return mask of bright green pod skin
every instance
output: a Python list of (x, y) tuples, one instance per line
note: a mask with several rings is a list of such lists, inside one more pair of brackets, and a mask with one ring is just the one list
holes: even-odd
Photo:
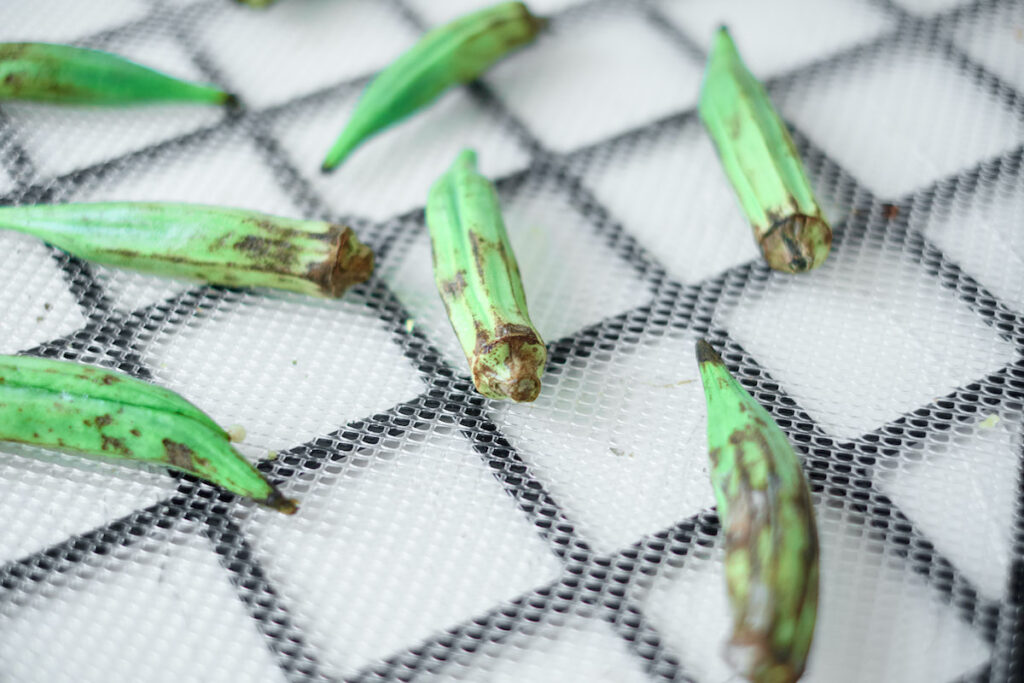
[(774, 269), (791, 273), (805, 272), (822, 265), (831, 250), (832, 232), (818, 205), (798, 152), (784, 123), (772, 104), (764, 88), (746, 67), (727, 29), (718, 29), (708, 61), (699, 100), (699, 114), (713, 140), (726, 173), (753, 228), (756, 239), (768, 264)]
[(727, 586), (733, 613), (733, 633), (726, 649), (726, 659), (734, 669), (754, 683), (792, 683), (801, 677), (812, 642), (816, 619), (819, 577), (819, 544), (809, 488), (795, 452), (767, 411), (732, 377), (722, 359), (705, 341), (699, 340), (696, 351), (707, 402), (708, 434), (711, 480), (725, 536), (725, 569)]
[(373, 252), (356, 238), (350, 228), (323, 222), (283, 218), (244, 210), (191, 204), (113, 202), (97, 203), (0, 207), (0, 227), (32, 235), (87, 261), (160, 275), (185, 278), (233, 287), (268, 287), (323, 297), (338, 297), (351, 285), (367, 280), (373, 271)]
[(231, 446), (228, 434), (203, 412), (174, 392), (117, 372), (69, 362), (22, 356), (0, 356), (0, 439), (98, 457), (136, 460), (164, 466), (190, 474), (286, 514), (293, 514), (298, 509), (295, 501), (286, 498)]
[(474, 384), (480, 393), (491, 398), (528, 402), (538, 398), (547, 355), (545, 346), (529, 317), (526, 300), (517, 263), (506, 233), (497, 195), (491, 182), (477, 171), (475, 151), (463, 150), (451, 167), (431, 188), (425, 215), (431, 236), (435, 281), (452, 325), (469, 363)]
[(60, 104), (91, 105), (121, 105), (167, 101), (218, 104), (236, 104), (236, 97), (212, 86), (181, 80), (107, 52), (65, 45), (42, 43), (0, 43), (0, 100), (22, 100)]
[(539, 32), (547, 23), (545, 19), (534, 16), (522, 2), (505, 2), (461, 17), (429, 32), (413, 47), (380, 73), (365, 89), (346, 127), (326, 156), (323, 166), (324, 171), (334, 170), (363, 141), (409, 116), (432, 102), (451, 87), (473, 81), (509, 52), (533, 41)]

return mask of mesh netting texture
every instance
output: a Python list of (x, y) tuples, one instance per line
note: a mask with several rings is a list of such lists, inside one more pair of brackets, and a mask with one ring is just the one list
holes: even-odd
[[(303, 507), (290, 519), (168, 471), (0, 443), (0, 681), (690, 681), (721, 683), (735, 680), (719, 655), (729, 627), (719, 527), (707, 474), (704, 403), (693, 352), (696, 338), (706, 337), (795, 443), (811, 484), (822, 544), (822, 601), (807, 682), (1019, 681), (1024, 655), (1024, 494), (1018, 466), (1024, 453), (1024, 2), (915, 0), (533, 0), (532, 9), (552, 17), (550, 32), (476, 82), (365, 145), (337, 173), (322, 176), (318, 166), (370, 76), (412, 44), (427, 28), (487, 3), (476, 0), (284, 0), (262, 12), (221, 0), (11, 0), (0, 5), (0, 39), (66, 42), (118, 52), (181, 77), (214, 82), (242, 96), (240, 113), (188, 105), (96, 110), (6, 103), (0, 109), (0, 202), (9, 203), (122, 200), (196, 201), (350, 224), (379, 256), (375, 278), (336, 301), (195, 285), (90, 265), (22, 236), (0, 232), (0, 353), (27, 353), (114, 368), (178, 391), (224, 425), (245, 427), (241, 450)], [(495, 179), (535, 321), (550, 350), (543, 392), (533, 405), (509, 405), (476, 394), (434, 287), (423, 210), (428, 187), (466, 145), (478, 149), (483, 173)], [(712, 29), (724, 21), (790, 126), (836, 237), (830, 260), (808, 277), (774, 273), (763, 263), (694, 108)]]

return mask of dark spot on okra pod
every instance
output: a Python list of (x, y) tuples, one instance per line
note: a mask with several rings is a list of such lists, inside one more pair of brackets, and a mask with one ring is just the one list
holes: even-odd
[(98, 263), (172, 277), (181, 277), (234, 287), (251, 286), (276, 288), (324, 297), (338, 297), (352, 285), (366, 281), (373, 271), (374, 259), (371, 249), (360, 242), (350, 228), (319, 221), (306, 221), (266, 215), (244, 210), (191, 204), (114, 202), (110, 203), (0, 207), (0, 227), (33, 235), (78, 257)]
[(121, 105), (167, 101), (235, 105), (237, 101), (235, 97), (213, 86), (182, 80), (107, 52), (65, 45), (44, 43), (0, 43), (0, 100), (24, 100), (60, 104)]
[(162, 441), (168, 462), (173, 466), (179, 469), (184, 470), (192, 469), (193, 463), (194, 451), (186, 445), (165, 438)]

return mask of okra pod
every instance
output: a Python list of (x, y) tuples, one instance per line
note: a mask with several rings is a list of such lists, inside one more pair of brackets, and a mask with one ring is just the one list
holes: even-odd
[(707, 402), (708, 437), (711, 480), (725, 536), (725, 574), (733, 615), (733, 633), (726, 650), (726, 660), (741, 674), (755, 683), (792, 683), (801, 677), (813, 638), (817, 609), (819, 560), (817, 531), (808, 485), (792, 446), (766, 410), (731, 376), (720, 356), (704, 340), (698, 341), (696, 351)]
[(509, 52), (532, 41), (546, 23), (545, 19), (534, 16), (522, 2), (504, 2), (457, 19), (429, 32), (414, 46), (376, 76), (363, 93), (347, 125), (328, 153), (323, 164), (323, 171), (333, 170), (358, 146), (366, 139), (409, 116), (432, 102), (452, 86), (473, 81)]
[(94, 262), (161, 275), (186, 278), (234, 287), (253, 286), (288, 290), (321, 297), (338, 297), (351, 285), (367, 280), (373, 271), (373, 252), (356, 238), (351, 229), (325, 222), (282, 218), (239, 209), (188, 204), (113, 202), (97, 203), (0, 207), (0, 227), (32, 235), (76, 256)]
[(203, 412), (174, 392), (117, 372), (69, 362), (23, 356), (0, 356), (0, 440), (17, 442), (81, 454), (154, 463), (193, 475), (286, 514), (292, 514), (298, 509), (295, 501), (286, 498), (231, 446), (228, 434)]
[(497, 195), (491, 182), (477, 171), (475, 151), (463, 150), (452, 166), (430, 189), (426, 213), (431, 239), (436, 284), (452, 325), (469, 363), (474, 384), (479, 392), (487, 397), (525, 402), (535, 400), (539, 394), (547, 353), (539, 334), (530, 320), (518, 266), (506, 233)]
[(727, 29), (723, 26), (716, 34), (704, 77), (699, 102), (699, 114), (716, 147), (721, 161), (768, 264), (774, 269), (791, 273), (806, 272), (822, 264), (829, 254), (833, 233), (818, 205), (798, 152), (784, 123), (776, 111), (764, 88), (746, 67)]
[(236, 104), (236, 97), (213, 86), (181, 80), (107, 52), (65, 45), (44, 43), (0, 43), (0, 100), (23, 100), (63, 104), (118, 105), (164, 101), (222, 104)]

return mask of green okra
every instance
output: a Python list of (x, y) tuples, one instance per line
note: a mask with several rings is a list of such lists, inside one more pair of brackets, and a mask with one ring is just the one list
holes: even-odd
[(0, 439), (81, 454), (154, 463), (193, 475), (286, 514), (293, 514), (297, 509), (296, 502), (286, 498), (231, 446), (228, 434), (208, 416), (176, 393), (118, 372), (64, 361), (18, 356), (0, 356)]
[(255, 286), (288, 290), (321, 297), (339, 297), (349, 286), (367, 280), (373, 271), (373, 252), (356, 238), (351, 229), (325, 222), (290, 219), (238, 209), (189, 204), (113, 202), (97, 203), (0, 207), (0, 227), (32, 235), (76, 256), (102, 264), (166, 276), (180, 277), (233, 287)]
[(223, 104), (236, 104), (236, 97), (213, 86), (181, 80), (107, 52), (65, 45), (44, 43), (0, 43), (0, 100), (23, 100), (62, 104), (119, 105), (165, 101)]
[(452, 166), (430, 189), (426, 213), (431, 238), (435, 279), (451, 323), (469, 362), (474, 384), (479, 392), (487, 397), (524, 402), (535, 400), (539, 394), (547, 356), (544, 344), (529, 317), (526, 300), (517, 263), (507, 236), (496, 192), (488, 179), (477, 172), (475, 151), (463, 150)]
[(763, 87), (746, 67), (727, 29), (722, 26), (716, 34), (704, 77), (699, 102), (699, 114), (714, 142), (720, 159), (750, 223), (765, 259), (773, 269), (793, 273), (808, 271), (822, 264), (829, 254), (833, 233), (818, 205), (798, 152), (786, 127)]
[(275, 2), (275, 0), (235, 0), (235, 2), (252, 7), (263, 8), (267, 7)]
[(816, 619), (819, 575), (818, 537), (808, 485), (795, 452), (767, 411), (733, 378), (719, 355), (702, 339), (697, 344), (697, 356), (707, 402), (708, 436), (711, 480), (725, 536), (725, 574), (733, 615), (733, 631), (725, 657), (737, 671), (755, 683), (792, 683), (801, 677), (812, 642)]
[(386, 128), (404, 119), (432, 102), (452, 86), (473, 81), (509, 52), (533, 41), (547, 20), (534, 16), (522, 2), (504, 2), (464, 16), (429, 32), (414, 46), (383, 71), (367, 86), (345, 128), (328, 153), (323, 163), (323, 171), (333, 170), (362, 142)]

